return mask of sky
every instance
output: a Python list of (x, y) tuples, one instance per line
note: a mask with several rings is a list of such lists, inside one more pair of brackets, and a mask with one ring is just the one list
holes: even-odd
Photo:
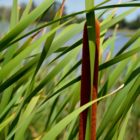
[[(66, 8), (68, 13), (72, 13), (77, 11), (84, 10), (85, 8), (85, 0), (66, 0), (66, 4), (65, 2)], [(134, 20), (139, 14), (140, 16), (140, 7), (138, 10), (127, 17), (125, 18), (129, 21)], [(3, 5), (8, 6), (12, 5), (12, 1), (14, 0), (0, 0), (0, 6)], [(119, 8), (117, 13), (120, 14), (118, 13), (122, 13), (122, 12), (127, 10), (129, 8)], [(121, 0), (111, 0), (110, 4), (116, 3)], [(38, 4), (42, 2), (44, 0), (34, 0), (34, 2)], [(27, 2), (30, 0), (18, 0), (21, 2)], [(98, 1), (99, 4), (100, 2), (104, 0), (95, 0), (96, 5)], [(129, 0), (122, 0), (123, 2), (127, 2)], [(63, 1), (61, 0), (55, 0), (61, 2)]]

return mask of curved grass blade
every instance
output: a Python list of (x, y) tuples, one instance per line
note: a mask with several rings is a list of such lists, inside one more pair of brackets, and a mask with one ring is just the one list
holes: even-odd
[(48, 23), (46, 23), (29, 32), (18, 38), (13, 41), (6, 46), (9, 46), (24, 38), (32, 34), (33, 33), (38, 31), (45, 27), (49, 26), (53, 24), (62, 20), (70, 18), (75, 16), (78, 15), (85, 13), (87, 11), (82, 11), (68, 15), (62, 17), (62, 18), (52, 21), (51, 21)]
[(77, 49), (72, 51), (74, 52), (72, 52), (65, 57), (61, 62), (57, 64), (53, 70), (40, 82), (34, 89), (27, 98), (26, 100), (29, 100), (30, 99), (35, 95), (47, 84), (61, 71), (62, 71), (62, 67), (63, 68), (69, 63), (67, 62), (71, 62), (73, 60), (70, 58), (74, 58), (78, 53), (79, 51), (79, 47), (78, 49), (76, 48)]
[(0, 71), (0, 78), (2, 79), (8, 75), (10, 74), (9, 71), (10, 68), (11, 72), (14, 68), (15, 70), (15, 66), (19, 65), (23, 59), (25, 59), (35, 48), (39, 47), (44, 40), (53, 34), (60, 28), (62, 27), (70, 21), (66, 21), (68, 22), (62, 24), (51, 31), (47, 34), (45, 34), (45, 35), (41, 37), (33, 43), (31, 44), (25, 49), (10, 61), (3, 67), (2, 68)]
[[(56, 32), (53, 33), (53, 34), (46, 39), (43, 50), (42, 50), (38, 63), (35, 71), (33, 75), (32, 81), (33, 81), (39, 70), (46, 57), (51, 46), (56, 34)], [(66, 1), (63, 1), (62, 5), (61, 5), (59, 10), (57, 12), (54, 18), (54, 20), (60, 18), (62, 16), (64, 7), (64, 2)], [(56, 22), (56, 23), (52, 25), (50, 30), (52, 30), (59, 26), (60, 22)]]
[(95, 9), (90, 9), (89, 12), (96, 10), (100, 10), (105, 9), (114, 8), (118, 7), (117, 8), (132, 7), (140, 7), (140, 3), (124, 3), (122, 4), (118, 4), (110, 5), (99, 7), (93, 8)]
[(7, 137), (7, 140), (11, 139), (11, 138), (15, 133), (14, 139), (20, 139), (24, 140), (25, 138), (24, 139), (24, 134), (33, 117), (35, 114), (35, 106), (36, 106), (38, 101), (40, 97), (39, 95), (32, 98), (32, 99), (26, 107), (26, 108), (20, 115), (20, 117), (15, 128), (12, 129), (12, 130)]
[(69, 82), (67, 83), (62, 87), (56, 91), (45, 100), (46, 102), (48, 100), (59, 93), (67, 88), (72, 85), (80, 81), (81, 79), (81, 77), (79, 76)]
[[(43, 101), (42, 105), (38, 108), (38, 112), (43, 109), (44, 109), (44, 106), (45, 108), (47, 103), (49, 103), (47, 102), (58, 97), (60, 92), (61, 92), (70, 86), (71, 86), (76, 83), (80, 81), (81, 79), (81, 77), (80, 76), (76, 77), (76, 78), (71, 80), (71, 81), (67, 83), (62, 87), (53, 93), (47, 98)], [(28, 101), (28, 97), (27, 100), (25, 101)]]
[(140, 81), (140, 77), (139, 75), (136, 79), (134, 84), (131, 89), (128, 93), (124, 101), (123, 103), (122, 101), (122, 103), (113, 119), (113, 120), (110, 126), (109, 125), (109, 129), (106, 135), (106, 138), (109, 136), (111, 131), (114, 126), (121, 118), (123, 119), (126, 115), (128, 111), (131, 107), (134, 102), (140, 93), (140, 83), (139, 85)]
[(15, 28), (14, 28), (8, 33), (0, 40), (0, 51), (4, 50), (9, 43), (10, 42), (16, 37), (27, 27), (34, 21), (47, 9), (53, 4), (54, 0), (44, 0), (44, 2), (42, 2), (40, 6), (39, 6), (28, 15), (24, 18), (17, 24)]
[(12, 115), (5, 120), (0, 124), (0, 133), (10, 122), (11, 124), (11, 122), (15, 117), (15, 113), (12, 114)]
[(30, 69), (34, 68), (34, 66), (36, 63), (39, 57), (36, 57), (36, 58), (32, 60), (22, 68), (20, 69), (15, 73), (7, 79), (7, 80), (0, 84), (0, 93), (13, 84), (25, 75)]
[(18, 22), (19, 18), (19, 14), (18, 5), (18, 0), (13, 0), (13, 4), (11, 14), (10, 27), (10, 29), (14, 28)]
[(131, 72), (130, 76), (126, 79), (125, 84), (127, 84), (133, 80), (138, 74), (139, 76), (140, 70), (140, 66), (138, 67), (133, 71)]
[[(117, 95), (112, 101), (112, 102), (109, 107), (105, 114), (103, 119), (97, 131), (97, 138), (98, 138), (102, 135), (103, 135), (104, 130), (107, 128), (108, 132), (107, 136), (111, 131), (111, 129), (115, 124), (120, 119), (123, 114), (126, 114), (132, 104), (134, 100), (132, 100), (137, 98), (135, 97), (137, 97), (140, 90), (139, 91), (140, 86), (139, 85), (140, 81), (140, 77), (139, 75), (136, 79), (136, 80), (133, 81), (126, 86), (124, 86), (124, 89), (118, 94)], [(109, 129), (106, 127), (107, 125), (109, 128)], [(118, 107), (119, 104), (119, 109)], [(112, 120), (111, 122), (109, 121)]]
[(29, 13), (32, 5), (32, 0), (29, 0), (29, 1), (22, 15), (21, 19), (25, 18)]
[[(23, 140), (25, 139), (24, 134), (30, 123), (33, 118), (34, 117), (30, 114), (35, 114), (33, 112), (35, 108), (40, 97), (41, 96), (35, 96), (37, 97), (33, 97), (31, 101), (26, 108), (26, 110), (22, 113), (21, 114), (19, 121), (17, 124), (16, 130), (17, 130), (14, 137), (15, 140), (20, 140), (18, 139)], [(33, 117), (30, 117), (31, 116)]]
[(50, 124), (48, 129), (49, 131), (49, 127), (50, 128), (54, 125), (57, 120), (58, 117), (59, 119), (59, 117), (62, 112), (62, 111), (68, 103), (70, 99), (69, 95), (68, 98), (67, 96), (65, 100), (58, 109), (56, 114), (54, 116), (50, 122)]
[(88, 103), (77, 109), (71, 113), (62, 120), (52, 128), (43, 136), (42, 140), (49, 140), (47, 139), (55, 140), (55, 139), (62, 131), (72, 120), (77, 119), (75, 118), (79, 116), (78, 115), (93, 104), (112, 95), (114, 94), (109, 94), (105, 96), (97, 99)]
[(16, 56), (26, 48), (30, 45), (35, 38), (40, 32), (38, 32), (34, 34), (25, 41), (21, 47), (17, 49), (13, 55), (13, 58)]
[(81, 62), (81, 60), (77, 62), (65, 75), (61, 78), (57, 84), (57, 85), (61, 82), (69, 75), (78, 67), (80, 66)]
[(104, 23), (101, 27), (101, 31), (105, 31), (104, 30), (109, 28), (110, 27), (114, 25), (123, 19), (124, 19), (124, 17), (130, 14), (136, 10), (136, 8), (135, 8), (128, 10), (125, 12), (119, 15), (112, 19), (110, 20), (112, 21), (111, 23), (109, 19), (105, 24)]
[(53, 63), (53, 62), (67, 53), (77, 47), (79, 47), (80, 44), (81, 46), (82, 40), (82, 39), (79, 40), (75, 43), (72, 45), (68, 47), (65, 47), (63, 50), (63, 47), (61, 51), (61, 47), (59, 51), (59, 49), (55, 51), (57, 52), (62, 51), (62, 53), (55, 58), (51, 63)]
[[(74, 16), (86, 13), (93, 11), (94, 10), (106, 9), (106, 7), (101, 7), (99, 8), (95, 7), (97, 8), (92, 8), (91, 11), (89, 10), (85, 10), (81, 11), (68, 15), (64, 16), (61, 18), (54, 21), (48, 22), (50, 23), (44, 23), (46, 24), (42, 25), (39, 27), (31, 31), (19, 38), (10, 43), (9, 45), (7, 43), (8, 46), (11, 45), (22, 39), (35, 32), (38, 31), (43, 28), (52, 24), (61, 20), (67, 19)], [(122, 4), (124, 5), (120, 4), (116, 5), (116, 7), (136, 7), (134, 6), (139, 7), (140, 7), (140, 4), (138, 3), (135, 4), (135, 2), (133, 5), (129, 4)], [(110, 8), (113, 8), (114, 5), (110, 5)]]
[(125, 118), (122, 126), (121, 129), (120, 133), (117, 140), (124, 140), (125, 138), (125, 133), (127, 129), (127, 124), (128, 126), (129, 119), (131, 115), (131, 112), (132, 108), (130, 108)]
[[(11, 14), (10, 26), (10, 30), (11, 30), (16, 27), (17, 23), (18, 25), (19, 17), (19, 13), (18, 4), (18, 0), (13, 0), (13, 4)], [(12, 45), (8, 50), (7, 48), (5, 55), (4, 60), (5, 61), (1, 64), (4, 65), (9, 61), (10, 61), (11, 57), (12, 58), (15, 51), (18, 46), (17, 42), (16, 44)]]
[(126, 59), (131, 56), (139, 52), (140, 52), (140, 47), (139, 47), (137, 48), (136, 48), (132, 50), (120, 55), (115, 57), (115, 58), (112, 59), (107, 62), (105, 62), (105, 63), (100, 65), (99, 68), (99, 70), (102, 70), (111, 66), (125, 59)]
[(79, 34), (82, 30), (84, 25), (84, 22), (83, 22), (79, 24), (77, 24), (75, 23), (70, 25), (63, 30), (60, 34), (61, 35), (57, 36), (52, 44), (51, 48), (48, 53), (48, 55), (52, 54), (53, 53), (61, 47), (59, 46), (63, 46), (64, 44), (75, 36)]

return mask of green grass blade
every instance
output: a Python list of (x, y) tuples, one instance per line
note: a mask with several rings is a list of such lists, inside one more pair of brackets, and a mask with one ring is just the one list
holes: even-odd
[(131, 107), (127, 114), (123, 123), (122, 126), (120, 133), (118, 137), (118, 140), (124, 140), (125, 136), (125, 134), (129, 120), (130, 116), (131, 116), (131, 112), (132, 108)]
[(79, 51), (79, 47), (78, 50), (76, 47), (75, 51), (74, 49), (72, 53), (71, 51), (62, 61), (58, 63), (55, 67), (42, 81), (36, 86), (27, 99), (28, 100), (38, 93), (41, 89), (51, 81), (61, 70), (62, 72), (62, 68), (64, 68), (68, 63), (69, 61), (69, 63), (73, 60), (71, 58), (75, 57), (75, 55), (76, 57)]
[(22, 62), (20, 61), (22, 61), (34, 50), (41, 45), (42, 42), (46, 40), (46, 38), (47, 38), (53, 34), (60, 28), (64, 26), (67, 22), (63, 24), (62, 24), (51, 31), (47, 34), (45, 34), (45, 35), (41, 37), (33, 43), (31, 44), (25, 49), (10, 61), (0, 70), (0, 78), (2, 79), (8, 75), (10, 74), (9, 72), (9, 68), (11, 71), (16, 68), (14, 67), (18, 65)]
[(55, 140), (55, 139), (62, 131), (69, 123), (77, 117), (78, 117), (79, 114), (87, 108), (90, 107), (90, 106), (98, 101), (99, 101), (112, 95), (113, 94), (109, 94), (105, 96), (97, 99), (88, 103), (77, 109), (71, 113), (62, 120), (47, 132), (42, 139), (43, 140), (49, 140), (47, 139)]
[(128, 58), (129, 57), (130, 57), (135, 54), (139, 52), (140, 51), (140, 47), (139, 47), (137, 48), (136, 48), (132, 50), (120, 55), (115, 57), (115, 58), (112, 59), (107, 62), (105, 62), (105, 63), (100, 65), (99, 68), (99, 70), (102, 70), (111, 66), (123, 60)]
[(4, 128), (14, 119), (15, 115), (16, 114), (13, 114), (5, 120), (0, 124), (0, 133), (3, 129)]
[(139, 38), (140, 34), (140, 30), (138, 30), (133, 36), (124, 46), (117, 54), (116, 56), (121, 54), (122, 53), (129, 47)]
[(21, 119), (20, 117), (19, 121), (17, 125), (17, 129), (16, 127), (17, 130), (15, 134), (15, 138), (13, 139), (18, 140), (21, 139), (19, 140), (24, 140), (25, 138), (24, 139), (24, 134), (26, 130), (32, 119), (32, 116), (31, 119), (29, 119), (32, 113), (33, 113), (33, 109), (34, 110), (36, 105), (38, 101), (40, 96), (35, 96), (37, 97), (33, 97), (31, 101), (26, 108), (26, 109), (22, 115), (21, 113)]
[[(112, 128), (117, 122), (121, 118), (122, 114), (126, 114), (133, 102), (133, 99), (136, 99), (137, 95), (138, 97), (139, 89), (139, 84), (140, 76), (138, 76), (135, 81), (133, 81), (122, 90), (122, 94), (121, 92), (118, 94), (117, 95), (112, 102), (109, 107), (99, 127), (97, 131), (97, 138), (98, 138), (102, 135), (104, 130), (105, 130), (107, 125), (108, 125), (108, 132), (106, 136), (107, 137), (109, 136), (109, 132), (110, 133)], [(119, 109), (118, 107), (119, 104)], [(111, 122), (109, 121), (112, 120)]]
[(27, 27), (34, 21), (47, 9), (53, 4), (54, 0), (51, 0), (47, 1), (49, 0), (44, 0), (44, 2), (42, 2), (40, 6), (39, 6), (28, 15), (24, 18), (17, 24), (15, 28), (14, 28), (8, 33), (0, 40), (0, 51), (4, 50), (6, 47), (7, 44), (8, 46), (8, 43), (14, 39)]
[(27, 5), (22, 15), (21, 19), (25, 18), (29, 13), (32, 5), (32, 0), (29, 0), (29, 4), (28, 2)]
[(39, 57), (36, 57), (36, 58), (32, 60), (22, 68), (17, 71), (17, 72), (10, 76), (7, 80), (0, 84), (0, 91), (2, 94), (2, 90), (3, 91), (10, 86), (16, 82), (26, 74), (30, 69), (34, 68), (35, 65)]
[(89, 10), (89, 12), (93, 11), (94, 10), (99, 10), (113, 8), (117, 8), (115, 7), (119, 8), (130, 7), (140, 7), (140, 3), (122, 3), (124, 4), (119, 4), (109, 5), (105, 6), (97, 7), (94, 9)]
[(10, 27), (10, 29), (14, 28), (18, 22), (19, 18), (19, 14), (18, 5), (18, 0), (13, 0), (13, 4), (11, 14)]
[[(51, 46), (56, 34), (56, 33), (55, 31), (52, 35), (47, 38), (45, 42), (44, 47), (41, 53), (37, 66), (33, 76), (32, 81), (33, 81), (39, 70), (42, 64), (47, 56), (48, 52), (49, 51)], [(59, 19), (62, 15), (62, 13), (61, 13), (63, 9), (63, 6), (65, 5), (61, 5), (59, 10), (57, 12), (54, 18), (54, 20)], [(57, 22), (51, 26), (50, 29), (51, 30), (52, 30), (59, 26), (60, 22)]]
[(127, 97), (126, 98), (122, 104), (114, 117), (111, 125), (110, 126), (108, 131), (106, 135), (106, 139), (110, 134), (110, 132), (114, 126), (121, 118), (123, 119), (126, 115), (128, 111), (131, 107), (134, 102), (138, 96), (140, 92), (140, 84), (139, 86), (140, 80), (140, 76), (138, 76), (137, 79), (136, 79), (134, 84), (131, 89), (128, 93)]
[(104, 22), (106, 23), (101, 26), (101, 31), (102, 31), (109, 28), (110, 27), (116, 24), (123, 19), (124, 19), (124, 17), (130, 14), (136, 10), (136, 8), (135, 8), (128, 10), (125, 12), (119, 15), (112, 19), (110, 20), (112, 21), (111, 23), (109, 19), (107, 22)]

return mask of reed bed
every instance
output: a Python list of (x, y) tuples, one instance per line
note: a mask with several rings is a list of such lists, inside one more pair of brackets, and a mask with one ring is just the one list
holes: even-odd
[[(135, 110), (138, 104), (140, 89), (140, 30), (134, 31), (128, 39), (129, 40), (116, 51), (116, 43), (120, 38), (117, 37), (119, 22), (140, 7), (140, 2), (131, 1), (113, 4), (109, 4), (109, 0), (105, 0), (96, 6), (94, 0), (85, 0), (85, 9), (75, 13), (63, 16), (63, 9), (66, 1), (63, 1), (53, 20), (45, 23), (41, 23), (35, 22), (54, 4), (54, 0), (44, 0), (38, 7), (31, 11), (32, 0), (27, 4), (26, 8), (21, 17), (19, 15), (18, 0), (13, 0), (12, 10), (9, 31), (1, 36), (0, 41), (0, 116), (0, 140), (85, 140), (129, 140), (132, 136), (132, 139), (138, 140), (140, 136), (134, 134), (130, 136), (128, 127)], [(98, 89), (96, 98), (89, 97), (89, 101), (85, 104), (80, 105), (81, 82), (81, 65), (84, 59), (81, 55), (83, 44), (85, 37), (78, 38), (67, 45), (67, 42), (77, 35), (83, 33), (85, 23), (87, 23), (88, 46), (89, 56), (90, 71), (86, 74), (90, 79), (90, 88), (84, 87), (87, 91), (90, 97), (92, 93), (92, 86), (96, 79)], [(88, 114), (85, 130), (85, 137), (80, 139), (79, 128), (79, 115), (87, 109)], [(99, 59), (99, 63), (95, 65), (97, 54), (96, 48), (97, 46), (96, 26), (95, 22), (97, 18), (99, 20), (106, 15), (103, 21), (100, 21), (100, 29)], [(91, 139), (92, 131), (91, 127), (95, 127), (91, 119), (91, 107), (96, 104), (97, 110), (94, 115), (96, 115), (96, 126), (94, 134)], [(79, 23), (74, 23), (75, 16), (86, 15), (84, 21)], [(116, 14), (117, 9), (128, 7), (130, 8), (120, 14)], [(108, 30), (113, 26), (111, 37), (106, 36)], [(95, 66), (98, 67), (98, 72), (95, 74)], [(29, 29), (34, 23), (34, 27), (31, 31)]]

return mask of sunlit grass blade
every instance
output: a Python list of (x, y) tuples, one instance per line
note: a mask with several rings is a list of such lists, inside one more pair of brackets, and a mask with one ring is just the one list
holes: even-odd
[(13, 114), (5, 120), (0, 124), (0, 133), (2, 131), (4, 127), (6, 127), (10, 122), (11, 124), (11, 122), (14, 118), (15, 117), (15, 113)]
[(31, 69), (35, 67), (35, 63), (36, 63), (39, 57), (36, 57), (36, 58), (32, 60), (22, 68), (17, 71), (17, 72), (10, 76), (7, 80), (0, 84), (0, 92), (4, 91), (4, 90), (16, 82), (21, 78)]
[[(48, 102), (49, 101), (54, 99), (58, 97), (62, 91), (75, 84), (79, 82), (81, 78), (79, 75), (78, 77), (77, 77), (74, 79), (73, 79), (69, 82), (64, 85), (58, 89), (47, 98), (43, 101), (42, 105), (38, 108), (38, 112), (44, 109), (44, 106), (45, 108)], [(27, 100), (28, 102), (28, 97)]]
[[(35, 77), (40, 68), (46, 57), (51, 46), (56, 34), (56, 33), (55, 31), (52, 35), (47, 38), (45, 42), (44, 47), (41, 53), (40, 58), (37, 65), (36, 69), (33, 76), (32, 80), (34, 80)], [(56, 14), (54, 18), (54, 20), (60, 18), (62, 16), (63, 12), (64, 4), (64, 0), (63, 2)], [(51, 26), (50, 29), (51, 30), (55, 29), (60, 23), (61, 22), (57, 22)]]
[[(61, 18), (56, 20), (49, 23), (47, 23), (41, 26), (36, 29), (33, 30), (19, 38), (12, 42), (10, 43), (12, 44), (16, 42), (29, 35), (43, 28), (52, 24), (61, 20), (67, 19), (74, 16), (86, 13), (90, 12), (90, 11), (84, 10), (82, 11), (81, 11), (68, 15), (65, 16)], [(130, 4), (126, 5), (125, 3), (124, 5), (120, 5), (120, 7), (126, 7), (128, 6), (129, 8)], [(93, 8), (91, 11), (94, 10), (98, 10), (102, 9), (102, 7), (100, 8)], [(138, 5), (137, 6), (138, 2), (137, 4), (134, 4), (130, 7), (132, 7), (138, 6), (139, 8), (140, 4)], [(103, 7), (103, 10), (105, 8), (106, 10), (106, 7)], [(119, 7), (118, 5), (115, 7)], [(111, 6), (110, 6), (110, 7), (114, 8)]]
[(32, 5), (32, 3), (33, 5), (32, 0), (29, 0), (29, 4), (28, 2), (27, 5), (22, 15), (21, 19), (26, 17), (29, 13)]
[(25, 41), (20, 47), (21, 48), (16, 49), (15, 54), (14, 52), (13, 57), (17, 56), (18, 54), (30, 45), (39, 33), (40, 32), (38, 32), (34, 34)]
[(79, 114), (87, 108), (90, 107), (90, 106), (98, 101), (108, 97), (112, 95), (113, 94), (109, 94), (105, 96), (97, 99), (88, 103), (77, 109), (71, 113), (62, 120), (47, 132), (42, 139), (43, 140), (45, 140), (50, 139), (55, 140), (55, 139), (61, 132), (71, 121), (77, 117), (78, 117)]
[[(19, 13), (18, 0), (13, 0), (13, 4), (11, 14), (10, 25), (10, 29), (14, 29), (12, 28), (16, 27), (17, 23), (18, 25), (19, 19)], [(4, 65), (12, 58), (15, 51), (18, 46), (17, 42), (16, 44), (12, 45), (9, 49), (8, 48), (5, 54), (5, 58), (3, 64)]]
[(81, 45), (82, 41), (82, 40), (81, 38), (80, 40), (79, 40), (75, 43), (73, 45), (69, 46), (68, 47), (64, 49), (64, 46), (63, 48), (59, 48), (61, 49), (59, 50), (60, 49), (56, 50), (56, 53), (60, 51), (61, 52), (62, 50), (62, 53), (57, 56), (51, 63), (53, 62), (67, 53), (73, 49), (80, 46), (78, 45)]
[(12, 110), (14, 106), (21, 97), (26, 87), (26, 86), (20, 88), (19, 89), (15, 95), (14, 97), (13, 95), (13, 97), (9, 102), (3, 111), (2, 113), (1, 111), (0, 118), (0, 122), (2, 122), (10, 111)]
[(84, 24), (84, 22), (83, 22), (79, 24), (77, 24), (75, 23), (70, 25), (63, 30), (59, 35), (59, 37), (58, 35), (52, 44), (52, 46), (48, 53), (48, 55), (52, 54), (53, 53), (61, 47), (59, 46), (63, 46), (65, 43), (78, 34), (82, 31)]
[(131, 81), (139, 74), (140, 70), (140, 66), (133, 71), (131, 73), (128, 78), (125, 82), (127, 84)]
[(19, 18), (19, 13), (18, 4), (18, 0), (13, 0), (13, 4), (11, 14), (10, 25), (10, 29), (14, 28), (18, 22)]
[[(37, 96), (33, 98), (32, 99), (28, 105), (28, 107), (27, 105), (24, 111), (22, 109), (22, 112), (18, 110), (16, 110), (18, 111), (16, 112), (21, 114), (17, 115), (14, 121), (14, 124), (17, 120), (16, 126), (13, 124), (12, 123), (13, 126), (10, 132), (7, 137), (7, 140), (11, 139), (11, 136), (12, 138), (14, 134), (17, 134), (15, 138), (17, 138), (19, 135), (21, 139), (24, 139), (24, 134), (27, 128), (27, 127), (31, 121), (33, 117), (35, 114), (35, 113), (34, 109), (40, 96)], [(19, 110), (21, 107), (23, 106), (19, 106)], [(15, 132), (19, 132), (18, 134)], [(21, 120), (23, 121), (20, 121)]]
[[(124, 19), (124, 17), (130, 14), (136, 10), (136, 8), (135, 8), (128, 10), (125, 12), (119, 15), (112, 19), (110, 20), (112, 21), (111, 23), (109, 19), (107, 22), (104, 22), (106, 23), (101, 26), (101, 31), (102, 31), (109, 28), (110, 27), (116, 24), (123, 19)], [(107, 19), (106, 18), (106, 20), (107, 20)]]
[[(112, 8), (116, 8), (117, 6), (117, 8), (130, 7), (140, 7), (140, 3), (123, 3), (121, 4), (108, 5), (106, 6), (96, 7), (94, 10), (98, 10)], [(92, 10), (89, 10), (89, 12), (93, 10), (94, 9), (90, 9)]]
[[(132, 103), (133, 97), (133, 95), (135, 99), (138, 96), (139, 90), (138, 91), (139, 87), (139, 83), (140, 77), (138, 76), (135, 80), (134, 82), (134, 80), (125, 87), (124, 88), (124, 89), (119, 92), (121, 93), (118, 93), (111, 103), (106, 113), (105, 114), (103, 119), (97, 131), (97, 138), (99, 138), (102, 134), (103, 136), (103, 131), (105, 132), (107, 132), (103, 130), (107, 129), (109, 135), (109, 131), (113, 126), (121, 117), (121, 116), (123, 113), (127, 113), (128, 110)], [(118, 104), (119, 106), (121, 103), (121, 105), (118, 109)], [(112, 122), (109, 121), (112, 119)], [(108, 124), (108, 127), (105, 126)], [(124, 105), (125, 103), (125, 107)], [(113, 119), (112, 117), (113, 115)], [(109, 126), (109, 130), (108, 128)], [(120, 111), (117, 111), (118, 110)]]
[(33, 96), (34, 96), (46, 85), (61, 71), (63, 70), (60, 68), (64, 67), (63, 68), (68, 64), (69, 61), (69, 63), (73, 60), (70, 58), (77, 56), (78, 52), (79, 52), (79, 48), (77, 49), (76, 47), (75, 51), (74, 49), (72, 53), (71, 51), (63, 60), (58, 63), (52, 71), (48, 74), (47, 75), (34, 89), (30, 94), (27, 100), (31, 99)]
[(8, 76), (10, 74), (9, 72), (9, 68), (11, 71), (16, 68), (14, 67), (18, 65), (22, 62), (20, 61), (23, 61), (33, 50), (34, 48), (34, 50), (38, 47), (40, 47), (41, 43), (47, 39), (45, 38), (47, 38), (53, 34), (60, 28), (62, 27), (70, 21), (66, 21), (68, 22), (62, 24), (51, 31), (47, 34), (46, 34), (43, 36), (42, 36), (31, 44), (25, 49), (10, 61), (0, 70), (0, 78), (3, 79), (3, 78)]
[(59, 80), (58, 84), (61, 82), (69, 75), (76, 69), (78, 68), (76, 67), (79, 67), (81, 63), (81, 60), (77, 62), (65, 75)]
[(134, 101), (135, 101), (138, 96), (140, 92), (140, 84), (139, 86), (140, 81), (140, 77), (139, 75), (136, 79), (134, 84), (131, 89), (128, 93), (127, 97), (126, 98), (118, 110), (116, 114), (113, 119), (112, 123), (109, 127), (109, 129), (106, 135), (106, 139), (108, 137), (110, 132), (109, 131), (114, 127), (114, 123), (115, 125), (119, 120), (120, 119), (125, 117), (128, 111), (132, 105)]
[(123, 54), (117, 56), (111, 60), (108, 60), (110, 61), (103, 63), (105, 64), (101, 64), (99, 67), (99, 70), (102, 70), (113, 65), (114, 64), (115, 64), (131, 56), (139, 52), (140, 50), (139, 46), (138, 48), (136, 48)]
[(118, 140), (124, 140), (125, 136), (125, 134), (128, 124), (131, 114), (131, 112), (132, 108), (130, 108), (125, 118), (123, 123), (122, 124), (121, 130), (119, 136), (118, 135)]
[(8, 33), (0, 40), (0, 51), (4, 50), (6, 47), (10, 42), (11, 41), (18, 35), (27, 27), (34, 21), (47, 9), (53, 4), (54, 0), (51, 0), (47, 1), (49, 0), (44, 0), (44, 2), (42, 2), (40, 6), (39, 6), (27, 16), (20, 21), (16, 26), (15, 28), (14, 28)]
[(20, 139), (23, 140), (25, 139), (24, 134), (30, 123), (33, 117), (34, 116), (30, 117), (33, 112), (38, 101), (40, 97), (41, 96), (35, 96), (37, 97), (33, 97), (31, 101), (26, 108), (26, 110), (22, 113), (21, 114), (19, 121), (17, 125), (17, 128), (15, 129), (18, 129), (15, 134), (15, 138), (13, 139), (18, 140)]

